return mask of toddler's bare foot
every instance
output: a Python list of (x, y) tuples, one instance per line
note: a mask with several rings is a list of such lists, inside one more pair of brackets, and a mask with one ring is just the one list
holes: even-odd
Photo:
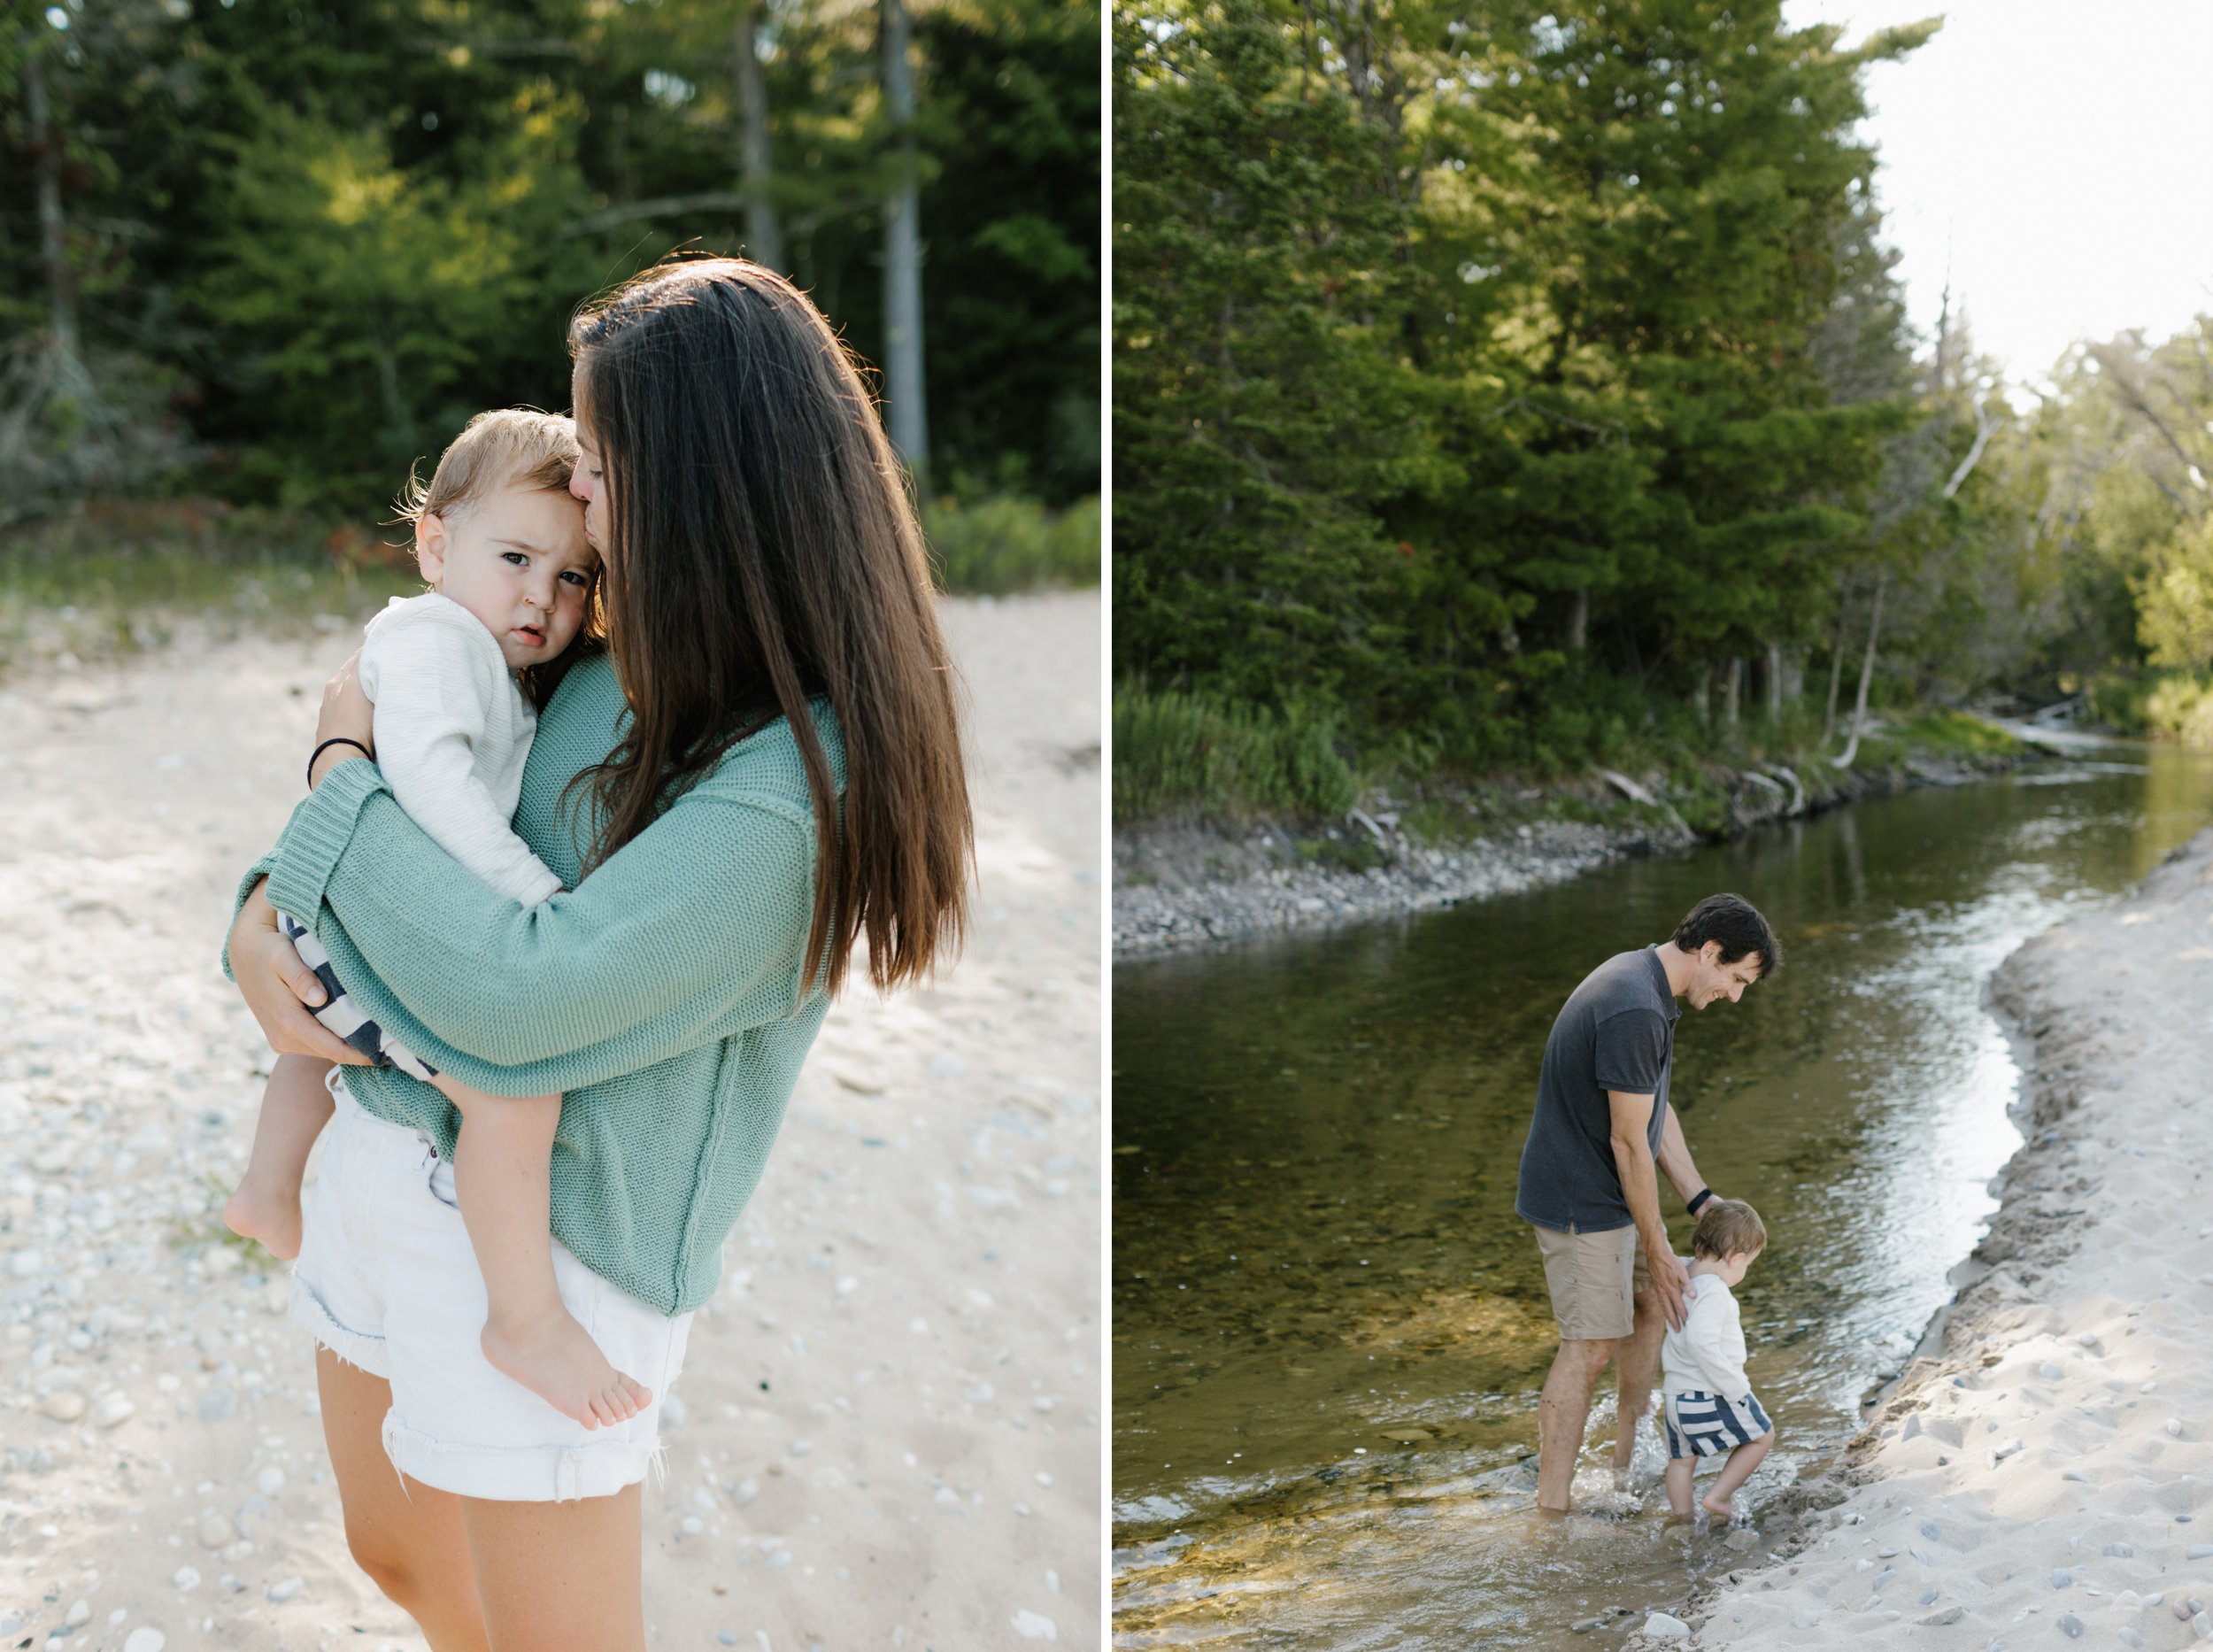
[(651, 1391), (614, 1369), (580, 1324), (564, 1309), (542, 1318), (487, 1324), (480, 1341), (484, 1355), (494, 1367), (527, 1387), (574, 1420), (591, 1429), (631, 1418), (652, 1401)]
[(274, 1255), (284, 1260), (296, 1260), (302, 1246), (303, 1219), (298, 1190), (265, 1187), (250, 1179), (241, 1184), (223, 1207), (224, 1223), (235, 1233), (256, 1240)]
[(1719, 1520), (1729, 1521), (1734, 1514), (1733, 1498), (1717, 1498), (1709, 1494), (1700, 1500), (1700, 1506), (1708, 1514)]

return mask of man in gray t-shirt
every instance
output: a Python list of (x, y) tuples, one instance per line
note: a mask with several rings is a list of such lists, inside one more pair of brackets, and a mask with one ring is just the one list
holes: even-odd
[(1608, 1363), (1617, 1359), (1621, 1403), (1613, 1463), (1618, 1474), (1629, 1468), (1667, 1326), (1682, 1324), (1685, 1275), (1669, 1244), (1659, 1208), (1656, 1171), (1663, 1170), (1693, 1215), (1713, 1195), (1698, 1175), (1668, 1095), (1679, 997), (1698, 1009), (1723, 996), (1731, 1001), (1780, 965), (1780, 948), (1763, 916), (1739, 897), (1722, 893), (1700, 901), (1666, 943), (1610, 957), (1570, 994), (1548, 1036), (1532, 1123), (1521, 1161), (1515, 1211), (1535, 1230), (1561, 1340), (1539, 1402), (1539, 1505), (1564, 1511), (1596, 1382)]

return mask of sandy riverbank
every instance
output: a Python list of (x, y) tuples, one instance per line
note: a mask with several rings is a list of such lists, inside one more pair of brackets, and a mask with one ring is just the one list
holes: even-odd
[(1745, 1572), (1685, 1611), (1701, 1648), (1818, 1648), (1889, 1640), (1933, 1648), (2129, 1647), (2163, 1652), (2213, 1638), (2213, 1381), (2206, 1316), (2213, 1308), (2213, 1222), (2205, 1171), (2209, 1004), (2213, 1004), (2213, 831), (2201, 833), (2128, 897), (2028, 943), (1997, 974), (1993, 995), (2023, 1039), (2024, 1146), (2006, 1170), (2004, 1203), (1988, 1237), (1962, 1270), (1963, 1291), (1835, 1475), (1786, 1494), (1759, 1512), (1760, 1548), (1781, 1560)]
[[(670, 1648), (986, 1648), (1100, 1640), (1100, 814), (1098, 594), (950, 604), (949, 624), (971, 695), (981, 887), (968, 955), (934, 991), (881, 1004), (864, 992), (836, 1008), (802, 1078), (764, 1183), (727, 1249), (725, 1289), (700, 1316), (667, 1421), (670, 1474), (644, 1497), (650, 1640)], [(215, 1210), (244, 1158), (266, 1049), (215, 963), (235, 878), (278, 830), (297, 794), (318, 684), (353, 644), (335, 634), (314, 642), (181, 651), (123, 668), (1, 683), (0, 691), (0, 1626), (8, 1645), (67, 1649), (423, 1648), (422, 1639), (350, 1561), (316, 1412), (311, 1344), (281, 1318), (282, 1276), (223, 1242)]]

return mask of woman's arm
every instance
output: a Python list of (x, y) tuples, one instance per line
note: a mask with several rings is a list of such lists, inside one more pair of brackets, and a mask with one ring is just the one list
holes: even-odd
[[(632, 1068), (790, 1014), (798, 997), (800, 958), (813, 911), (814, 833), (804, 797), (703, 783), (573, 891), (530, 909), (495, 894), (437, 846), (392, 799), (372, 764), (341, 762), (296, 813), (273, 859), (267, 893), (280, 910), (310, 915), (349, 990), (372, 1008), (386, 994), (451, 1048), (501, 1068), (542, 1062), (644, 1031), (649, 1044), (629, 1048)], [(358, 960), (376, 979), (358, 984), (348, 963)]]

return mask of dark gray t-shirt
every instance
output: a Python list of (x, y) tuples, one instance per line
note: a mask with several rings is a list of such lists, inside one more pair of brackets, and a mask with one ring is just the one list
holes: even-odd
[(1608, 1091), (1652, 1094), (1654, 1099), (1646, 1136), (1656, 1158), (1666, 1114), (1674, 1027), (1680, 1012), (1654, 948), (1614, 955), (1592, 971), (1568, 999), (1549, 1035), (1540, 1076), (1537, 1108), (1521, 1160), (1515, 1211), (1524, 1221), (1559, 1231), (1602, 1231), (1630, 1226), (1633, 1219), (1625, 1200), (1611, 1145), (1612, 1122)]

